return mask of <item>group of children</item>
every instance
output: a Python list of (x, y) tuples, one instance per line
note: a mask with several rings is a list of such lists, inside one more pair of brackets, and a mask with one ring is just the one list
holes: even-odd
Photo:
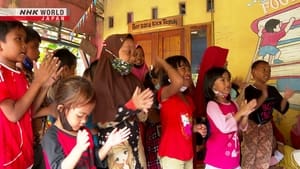
[[(206, 73), (203, 83), (203, 89), (206, 101), (206, 109), (208, 124), (194, 124), (193, 115), (197, 101), (193, 100), (194, 85), (192, 81), (190, 64), (184, 56), (171, 56), (166, 59), (155, 57), (155, 70), (148, 73), (151, 79), (154, 74), (160, 77), (155, 85), (152, 80), (152, 89), (144, 89), (138, 80), (142, 81), (147, 77), (144, 73), (138, 76), (140, 80), (132, 76), (130, 71), (135, 48), (133, 38), (129, 36), (117, 35), (109, 37), (99, 60), (84, 73), (84, 77), (74, 76), (74, 66), (64, 67), (64, 60), (58, 57), (49, 56), (37, 67), (36, 58), (25, 61), (30, 55), (30, 39), (31, 35), (21, 22), (15, 21), (0, 21), (0, 131), (1, 143), (0, 164), (2, 168), (12, 169), (17, 168), (38, 168), (37, 161), (43, 157), (44, 161), (40, 162), (45, 168), (123, 168), (146, 168), (143, 146), (140, 145), (140, 132), (137, 121), (143, 119), (153, 112), (160, 116), (161, 132), (158, 149), (158, 155), (161, 169), (193, 169), (193, 132), (199, 133), (203, 138), (208, 136), (206, 144), (205, 168), (209, 169), (268, 168), (272, 152), (273, 133), (271, 123), (273, 108), (284, 114), (288, 109), (288, 99), (295, 93), (287, 88), (282, 97), (275, 87), (266, 84), (270, 77), (270, 67), (268, 62), (260, 60), (253, 63), (251, 68), (254, 84), (247, 86), (245, 90), (245, 101), (239, 105), (230, 98), (231, 86), (231, 74), (225, 67), (212, 67)], [(40, 116), (53, 115), (56, 119), (42, 138), (42, 152), (34, 153), (33, 148), (34, 139), (32, 127), (32, 119)], [(32, 47), (36, 51), (33, 55), (38, 56), (38, 45), (41, 40), (37, 38)], [(51, 102), (45, 106), (41, 105), (45, 102), (46, 94), (51, 98)], [(26, 74), (31, 77), (28, 82), (24, 73), (24, 69), (33, 70)], [(61, 78), (68, 69), (73, 72)], [(240, 130), (243, 134), (242, 146), (240, 142)], [(34, 161), (33, 155), (41, 155)], [(137, 63), (134, 68), (142, 68)], [(152, 106), (153, 102), (157, 102), (156, 107)], [(92, 130), (86, 127), (87, 122)], [(152, 90), (156, 92), (154, 99)]]

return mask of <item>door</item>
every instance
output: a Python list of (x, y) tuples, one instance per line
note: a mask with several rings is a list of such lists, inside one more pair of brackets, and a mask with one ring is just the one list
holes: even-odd
[(159, 32), (155, 32), (144, 34), (134, 35), (135, 41), (140, 45), (143, 47), (145, 54), (145, 60), (147, 65), (149, 65), (153, 64), (154, 58), (158, 56), (164, 58), (174, 55), (184, 55), (184, 42), (183, 44), (184, 33), (183, 29), (178, 29), (176, 30), (165, 31)]

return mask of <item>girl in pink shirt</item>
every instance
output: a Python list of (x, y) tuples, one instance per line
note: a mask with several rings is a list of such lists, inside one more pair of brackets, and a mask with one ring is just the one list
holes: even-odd
[(204, 90), (205, 96), (207, 103), (207, 116), (209, 123), (210, 131), (210, 135), (207, 141), (207, 149), (205, 159), (206, 169), (240, 169), (240, 144), (238, 134), (238, 128), (239, 126), (242, 130), (246, 129), (248, 121), (248, 115), (253, 111), (256, 104), (256, 100), (252, 100), (247, 103), (242, 103), (240, 110), (238, 110), (238, 106), (235, 102), (230, 100), (231, 82), (231, 77), (230, 73), (227, 69), (220, 67), (215, 67), (208, 70), (204, 80)]

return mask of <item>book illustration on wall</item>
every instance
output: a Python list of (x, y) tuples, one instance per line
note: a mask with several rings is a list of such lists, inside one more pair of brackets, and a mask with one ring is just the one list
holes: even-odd
[[(276, 87), (280, 92), (284, 92), (285, 88), (290, 88), (296, 91), (294, 95), (290, 100), (291, 106), (294, 108), (300, 109), (300, 3), (298, 3), (277, 11), (273, 13), (269, 14), (257, 19), (252, 22), (251, 27), (252, 31), (258, 35), (257, 48), (253, 57), (253, 61), (262, 59), (268, 61), (271, 66), (271, 79), (276, 79)], [(249, 76), (250, 69), (248, 73)]]

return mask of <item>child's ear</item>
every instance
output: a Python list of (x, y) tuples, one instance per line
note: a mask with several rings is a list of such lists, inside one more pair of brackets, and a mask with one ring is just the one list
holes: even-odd
[(64, 108), (64, 105), (63, 104), (59, 104), (58, 106), (57, 104), (57, 108), (58, 112), (63, 112)]
[(0, 51), (2, 51), (3, 50), (2, 45), (2, 41), (0, 41)]

